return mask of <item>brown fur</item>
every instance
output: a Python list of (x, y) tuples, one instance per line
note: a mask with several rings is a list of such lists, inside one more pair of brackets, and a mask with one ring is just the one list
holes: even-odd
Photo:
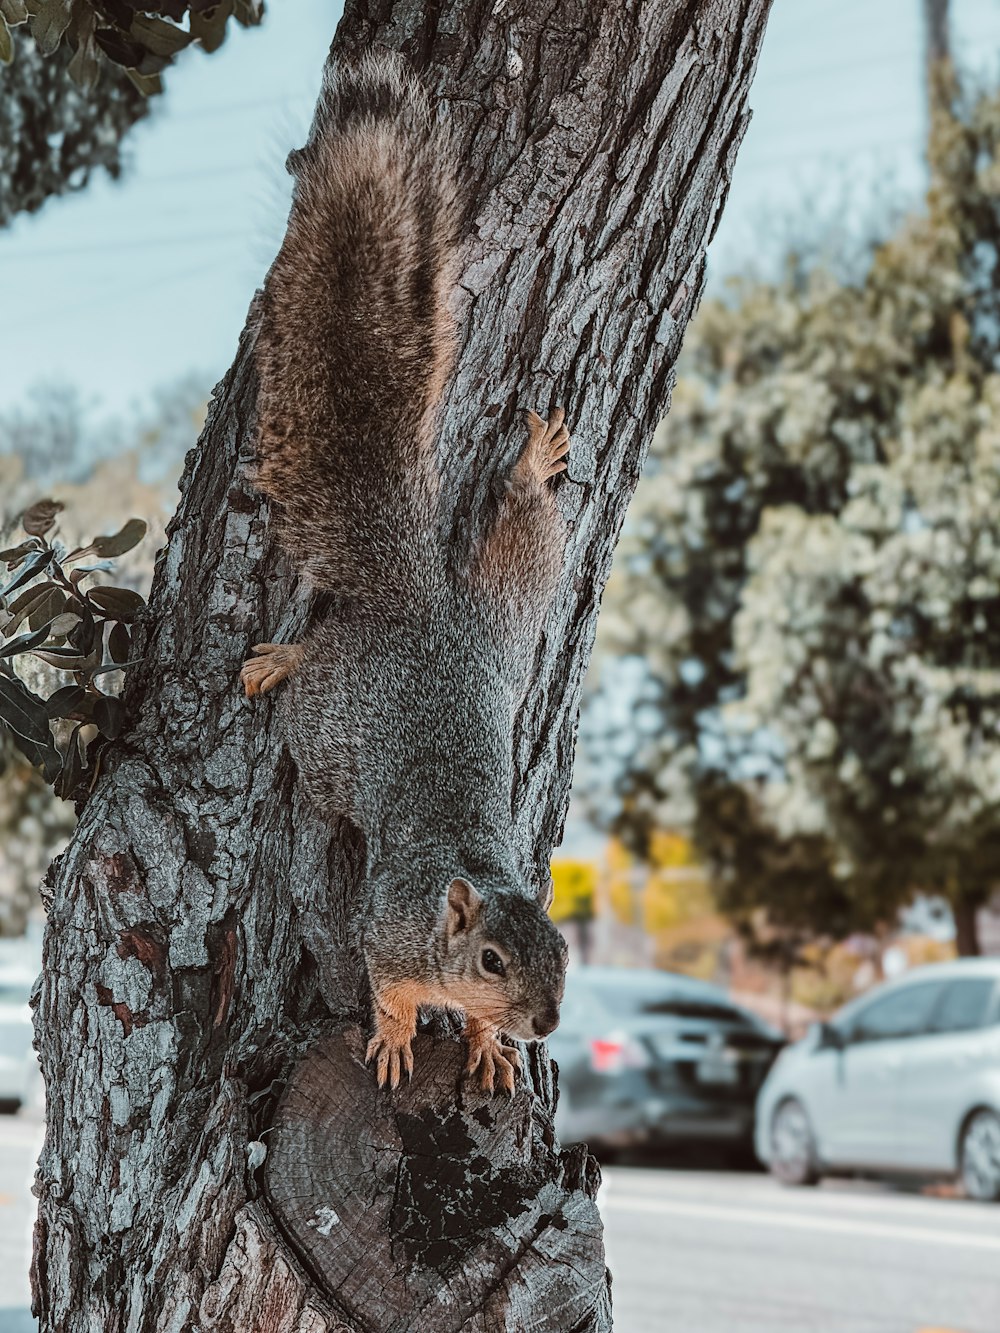
[(256, 358), (260, 381), (257, 485), (280, 504), (280, 540), (321, 587), (355, 597), (369, 589), (384, 597), (394, 581), (397, 595), (410, 594), (424, 551), (415, 536), (426, 533), (435, 511), (438, 483), (433, 454), (435, 409), (452, 367), (454, 331), (446, 303), (455, 275), (457, 213), (453, 153), (448, 132), (434, 117), (420, 84), (401, 60), (369, 57), (355, 70), (328, 69), (308, 145), (290, 160), (296, 186), (285, 240), (266, 280)]

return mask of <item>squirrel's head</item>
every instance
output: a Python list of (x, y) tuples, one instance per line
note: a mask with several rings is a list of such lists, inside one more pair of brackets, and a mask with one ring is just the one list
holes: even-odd
[(480, 894), (469, 881), (459, 878), (452, 881), (447, 891), (441, 919), (443, 968), (447, 993), (468, 1015), (487, 1021), (516, 1039), (528, 1041), (544, 1038), (557, 1026), (564, 986), (567, 956), (565, 941), (541, 905), (522, 892), (492, 888), (488, 894)]

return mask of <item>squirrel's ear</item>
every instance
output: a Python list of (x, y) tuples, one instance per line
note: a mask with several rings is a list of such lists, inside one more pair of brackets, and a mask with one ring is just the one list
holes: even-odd
[(467, 931), (474, 925), (481, 911), (483, 900), (471, 883), (464, 879), (458, 878), (450, 883), (447, 893), (446, 916), (446, 934), (450, 937), (456, 934)]

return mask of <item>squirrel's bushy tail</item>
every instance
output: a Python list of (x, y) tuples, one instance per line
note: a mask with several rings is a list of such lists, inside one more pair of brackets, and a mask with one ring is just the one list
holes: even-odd
[(256, 358), (260, 381), (257, 485), (281, 506), (277, 515), (281, 542), (321, 588), (349, 596), (364, 593), (376, 583), (383, 595), (409, 594), (426, 553), (418, 548), (436, 525), (437, 472), (433, 454), (434, 410), (451, 369), (453, 334), (446, 303), (454, 277), (458, 222), (453, 148), (446, 128), (436, 119), (418, 79), (399, 56), (369, 54), (356, 65), (329, 65), (308, 142), (288, 160), (296, 184), (287, 233), (265, 283)]

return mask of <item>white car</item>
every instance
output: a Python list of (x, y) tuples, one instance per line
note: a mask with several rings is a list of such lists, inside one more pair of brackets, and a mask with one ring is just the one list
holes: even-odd
[(846, 1005), (829, 1023), (816, 1024), (805, 1039), (784, 1049), (763, 1084), (757, 1101), (756, 1153), (778, 1178), (789, 1184), (814, 1184), (824, 1173), (851, 1172), (960, 1177), (968, 1196), (983, 1200), (1000, 1200), (1000, 958), (963, 960), (918, 968)]
[(38, 1064), (32, 1045), (33, 1031), (29, 999), (35, 974), (22, 968), (0, 965), (0, 1110), (12, 1111), (35, 1098), (38, 1078)]

